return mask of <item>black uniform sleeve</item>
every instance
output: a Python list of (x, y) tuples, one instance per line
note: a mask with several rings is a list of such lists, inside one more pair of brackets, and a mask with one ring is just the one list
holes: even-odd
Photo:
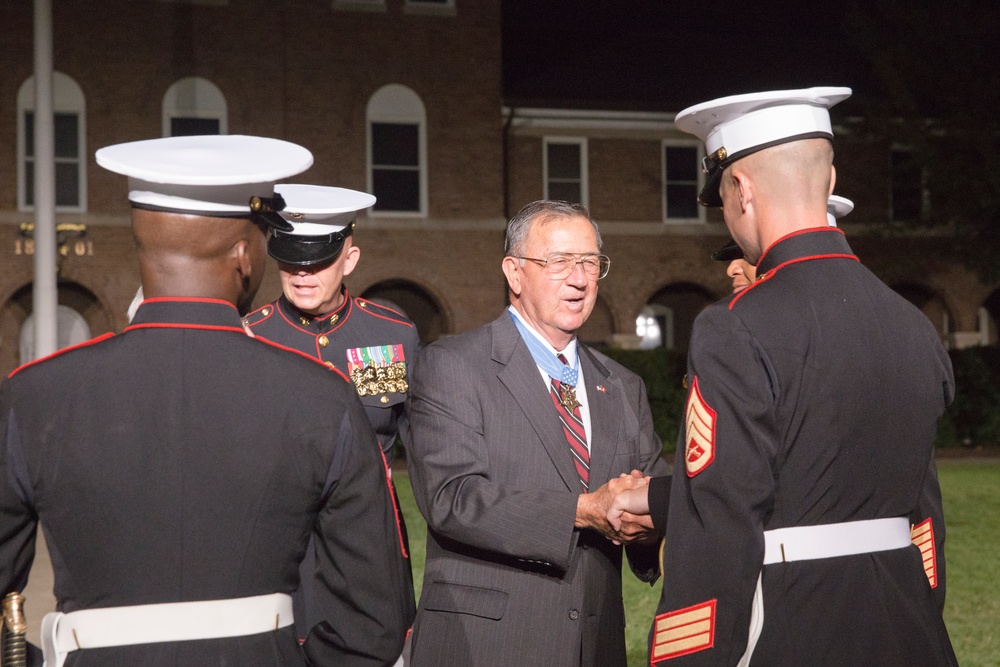
[(652, 478), (649, 485), (648, 494), (648, 501), (651, 517), (655, 528), (662, 533), (665, 529), (667, 523), (669, 504), (669, 497), (671, 488), (672, 476), (661, 476)]
[(0, 385), (0, 469), (0, 584), (3, 596), (12, 591), (21, 592), (26, 585), (34, 554), (37, 522), (37, 515), (30, 503), (30, 482), (19, 436), (11, 393), (11, 384), (9, 380)]
[[(943, 512), (943, 503), (934, 456), (931, 456), (917, 508), (909, 517), (912, 527), (913, 542), (921, 549), (928, 581), (939, 609), (943, 614), (946, 594), (945, 557), (944, 543), (945, 539), (945, 524)], [(954, 397), (954, 381), (953, 370), (947, 352), (939, 345), (939, 354), (944, 377), (942, 383), (945, 404), (950, 404)]]
[(415, 602), (400, 526), (385, 466), (360, 402), (348, 401), (339, 433), (316, 436), (337, 438), (336, 453), (330, 466), (323, 503), (317, 516), (315, 531), (317, 568), (316, 585), (317, 608), (324, 620), (312, 628), (303, 646), (307, 658), (312, 665), (365, 666), (390, 665), (399, 657), (407, 630), (415, 616)]
[[(703, 311), (696, 321), (689, 358), (688, 376), (691, 380), (680, 442), (676, 456), (664, 548), (664, 572), (677, 573), (664, 587), (654, 626), (652, 653), (652, 664), (672, 664), (716, 666), (736, 664), (747, 648), (752, 604), (764, 554), (763, 523), (772, 507), (775, 483), (772, 471), (773, 445), (778, 439), (773, 427), (774, 392), (765, 354), (736, 316), (721, 307)], [(674, 642), (659, 639), (670, 636), (670, 628), (696, 614), (713, 628), (714, 642), (687, 653)]]

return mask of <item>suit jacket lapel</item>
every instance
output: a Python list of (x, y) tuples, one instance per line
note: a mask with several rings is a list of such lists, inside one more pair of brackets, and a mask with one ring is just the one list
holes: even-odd
[(622, 402), (624, 394), (620, 382), (610, 376), (608, 369), (596, 359), (590, 350), (582, 344), (578, 344), (578, 351), (586, 389), (590, 414), (591, 430), (590, 490), (595, 490), (601, 485), (608, 481), (617, 447), (623, 408)]
[[(510, 314), (506, 311), (492, 324), (493, 346), (492, 359), (504, 365), (497, 377), (510, 392), (532, 427), (569, 490), (580, 491), (580, 484), (568, 445), (557, 414), (551, 402), (547, 388), (531, 355), (510, 318)], [(511, 419), (516, 419), (517, 415), (511, 415)]]

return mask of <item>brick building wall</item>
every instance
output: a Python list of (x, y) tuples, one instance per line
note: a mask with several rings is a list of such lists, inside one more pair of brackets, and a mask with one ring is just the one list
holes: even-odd
[[(345, 281), (352, 292), (406, 304), (426, 340), (467, 330), (493, 320), (507, 302), (501, 268), (504, 220), (526, 203), (544, 196), (543, 146), (546, 137), (585, 137), (589, 205), (599, 223), (613, 269), (601, 284), (598, 305), (580, 337), (587, 341), (635, 345), (636, 317), (651, 304), (674, 310), (674, 346), (684, 349), (690, 323), (700, 308), (730, 291), (723, 265), (707, 259), (728, 237), (719, 210), (703, 211), (701, 220), (663, 222), (663, 142), (691, 142), (673, 128), (671, 111), (635, 113), (554, 109), (504, 109), (501, 85), (500, 0), (457, 0), (454, 7), (417, 12), (403, 0), (388, 0), (375, 11), (357, 11), (339, 0), (235, 0), (213, 5), (155, 0), (107, 0), (99, 13), (83, 0), (54, 2), (55, 68), (78, 83), (85, 98), (86, 212), (58, 214), (57, 222), (86, 223), (93, 255), (68, 255), (61, 265), (60, 301), (78, 311), (95, 335), (125, 327), (125, 312), (140, 279), (128, 221), (126, 179), (97, 167), (92, 154), (102, 145), (163, 136), (162, 104), (167, 88), (184, 77), (203, 77), (218, 87), (227, 102), (227, 133), (275, 136), (303, 144), (315, 153), (315, 165), (296, 181), (368, 189), (367, 107), (374, 94), (388, 84), (402, 84), (419, 96), (425, 112), (428, 207), (425, 216), (361, 215), (355, 239), (363, 252), (357, 271)], [(887, 282), (913, 297), (944, 334), (976, 331), (980, 306), (997, 302), (998, 285), (985, 285), (940, 252), (937, 239), (916, 237), (887, 243), (867, 230), (870, 224), (885, 220), (890, 197), (889, 141), (851, 129), (837, 137), (838, 192), (856, 201), (856, 211), (841, 224), (862, 260)], [(5, 55), (0, 79), (0, 372), (17, 365), (20, 330), (31, 309), (32, 257), (16, 254), (20, 224), (33, 221), (32, 212), (18, 210), (17, 94), (32, 72), (31, 3), (2, 3), (0, 45)], [(281, 287), (272, 261), (256, 304), (275, 299)]]

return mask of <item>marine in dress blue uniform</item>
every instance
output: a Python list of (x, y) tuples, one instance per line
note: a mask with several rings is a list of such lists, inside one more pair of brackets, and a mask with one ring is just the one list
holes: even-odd
[[(708, 180), (700, 202), (722, 207), (728, 228), (757, 270), (757, 282), (703, 311), (695, 321), (688, 363), (689, 391), (672, 484), (653, 479), (648, 494), (655, 525), (665, 528), (663, 592), (651, 633), (651, 665), (956, 665), (942, 615), (944, 599), (944, 520), (934, 460), (935, 424), (953, 395), (953, 375), (948, 356), (928, 318), (861, 266), (841, 230), (824, 223), (822, 205), (834, 181), (828, 108), (849, 95), (849, 89), (817, 88), (729, 97), (693, 107), (677, 115), (677, 126), (706, 141)], [(785, 180), (767, 181), (789, 163), (807, 165)], [(775, 210), (802, 212), (776, 225)], [(808, 194), (791, 197), (783, 189), (785, 185)]]
[[(268, 244), (268, 253), (278, 261), (284, 292), (276, 301), (259, 308), (244, 319), (245, 326), (254, 335), (311, 357), (350, 378), (374, 429), (386, 463), (386, 474), (390, 477), (394, 443), (398, 435), (406, 438), (409, 401), (409, 371), (420, 347), (416, 326), (401, 313), (366, 299), (351, 297), (343, 283), (343, 277), (350, 274), (361, 255), (352, 238), (357, 213), (374, 204), (375, 198), (369, 194), (343, 188), (283, 183), (275, 188), (283, 207), (279, 214), (290, 226), (290, 230), (274, 230)], [(306, 636), (316, 615), (311, 588), (305, 584), (296, 600), (297, 625), (301, 636)], [(302, 566), (303, 582), (308, 580), (314, 567), (309, 553)], [(396, 501), (398, 520), (406, 542), (402, 514)]]
[[(406, 438), (409, 389), (409, 373), (420, 347), (418, 332), (406, 315), (379, 303), (351, 296), (341, 280), (335, 287), (337, 306), (329, 311), (299, 301), (293, 287), (288, 287), (276, 301), (259, 308), (246, 317), (246, 324), (253, 334), (313, 357), (350, 377), (357, 390), (389, 465), (393, 458), (393, 446), (397, 437)], [(374, 204), (375, 198), (367, 194), (340, 188), (318, 186), (278, 185), (275, 190), (284, 198), (286, 210), (281, 213), (294, 227), (290, 232), (274, 232), (268, 246), (270, 255), (278, 261), (284, 279), (301, 266), (318, 271), (339, 259), (345, 244), (354, 249), (352, 237), (356, 212)]]
[[(104, 336), (17, 369), (0, 385), (0, 585), (5, 593), (23, 588), (31, 565), (38, 522), (43, 526), (52, 559), (58, 610), (43, 623), (43, 640), (66, 665), (386, 665), (397, 657), (413, 615), (413, 600), (399, 530), (374, 435), (349, 381), (317, 363), (245, 334), (240, 317), (260, 283), (266, 257), (264, 232), (274, 180), (300, 172), (313, 162), (309, 151), (289, 143), (250, 136), (177, 137), (98, 150), (98, 164), (130, 176), (130, 198), (146, 298), (124, 333)], [(322, 583), (315, 596), (322, 618), (301, 646), (292, 627), (290, 594), (298, 588), (298, 566), (311, 536), (317, 542)], [(262, 216), (255, 226), (247, 201), (253, 194)]]

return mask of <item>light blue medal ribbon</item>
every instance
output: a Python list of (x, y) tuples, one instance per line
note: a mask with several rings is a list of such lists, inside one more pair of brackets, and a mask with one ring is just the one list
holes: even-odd
[(509, 312), (513, 321), (535, 362), (549, 377), (574, 388), (578, 381), (578, 370), (564, 363), (536, 337), (514, 313)]

